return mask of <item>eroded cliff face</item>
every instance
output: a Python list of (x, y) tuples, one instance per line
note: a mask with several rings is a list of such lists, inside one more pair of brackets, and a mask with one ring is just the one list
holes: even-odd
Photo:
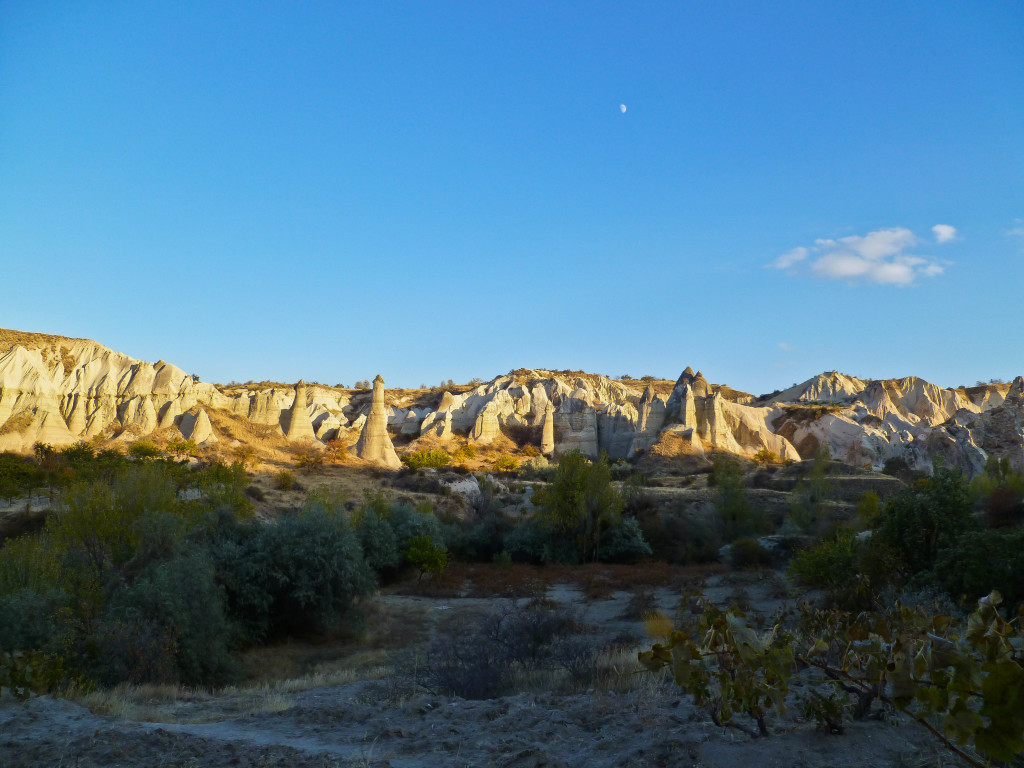
[(942, 388), (918, 378), (864, 380), (829, 371), (785, 391), (759, 399), (710, 382), (687, 367), (672, 388), (585, 374), (524, 368), (460, 392), (445, 392), (432, 408), (408, 392), (385, 392), (382, 382), (375, 382), (373, 394), (316, 385), (236, 385), (221, 388), (199, 381), (171, 363), (139, 361), (88, 340), (2, 332), (0, 348), (0, 450), (28, 451), (36, 441), (58, 446), (93, 438), (129, 441), (152, 435), (209, 443), (223, 438), (210, 414), (227, 414), (282, 440), (315, 444), (335, 440), (353, 447), (360, 458), (392, 468), (399, 465), (390, 435), (445, 443), (456, 438), (487, 445), (503, 434), (525, 435), (549, 456), (575, 449), (595, 458), (602, 450), (612, 458), (636, 459), (646, 454), (700, 456), (717, 450), (751, 457), (764, 450), (783, 458), (806, 458), (822, 446), (836, 459), (880, 469), (888, 459), (901, 458), (913, 468), (929, 470), (935, 456), (972, 474), (980, 471), (989, 455), (1008, 456), (1016, 469), (1024, 472), (1024, 378), (1007, 384), (955, 389)]

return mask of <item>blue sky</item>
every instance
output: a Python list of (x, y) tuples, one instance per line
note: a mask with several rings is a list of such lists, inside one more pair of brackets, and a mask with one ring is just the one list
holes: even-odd
[(1024, 3), (994, 2), (582, 3), (302, 3), (12, 2), (0, 4), (0, 327), (89, 337), (136, 357), (169, 360), (209, 381), (306, 378), (334, 385), (382, 374), (390, 386), (495, 376), (521, 366), (675, 378), (687, 364), (737, 388), (763, 393), (832, 368), (863, 377), (921, 376), (947, 386), (1024, 373), (1017, 340), (1024, 313)]

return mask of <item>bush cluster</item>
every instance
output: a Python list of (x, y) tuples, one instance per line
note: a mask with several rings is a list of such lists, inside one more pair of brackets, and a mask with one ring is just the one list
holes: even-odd
[(492, 698), (509, 692), (515, 680), (541, 673), (559, 675), (578, 685), (593, 678), (601, 646), (589, 636), (577, 613), (569, 609), (551, 607), (542, 603), (532, 602), (512, 605), (506, 608), (455, 620), (439, 628), (438, 637), (426, 647), (419, 663), (414, 665), (409, 658), (399, 665), (402, 673), (423, 689), (436, 694), (474, 699)]
[[(356, 520), (340, 505), (324, 504), (314, 493), (304, 509), (268, 526), (251, 520), (247, 478), (241, 465), (211, 465), (190, 470), (166, 461), (141, 462), (80, 454), (73, 459), (80, 465), (79, 477), (91, 477), (63, 488), (42, 532), (5, 541), (0, 549), (0, 653), (19, 658), (38, 653), (72, 676), (106, 685), (124, 682), (176, 682), (191, 685), (218, 685), (236, 679), (239, 668), (233, 652), (244, 646), (282, 638), (337, 630), (357, 620), (352, 607), (375, 586), (378, 571), (400, 564), (399, 547), (424, 532), (441, 540), (437, 521), (404, 505), (389, 506), (386, 528), (392, 541), (390, 555), (368, 513)], [(83, 467), (90, 460), (101, 466)]]
[(990, 465), (985, 475), (969, 484), (961, 472), (937, 464), (931, 477), (920, 478), (880, 505), (876, 499), (862, 499), (857, 518), (872, 527), (860, 537), (851, 529), (839, 528), (796, 556), (790, 567), (792, 576), (805, 585), (825, 589), (833, 602), (844, 607), (861, 608), (877, 605), (884, 590), (905, 588), (938, 588), (954, 599), (999, 590), (1011, 607), (1024, 601), (1024, 529), (1006, 526), (1000, 517), (998, 527), (986, 528), (984, 523), (993, 519), (986, 513), (993, 496), (1016, 482), (1010, 476), (999, 477), (1000, 464)]
[(433, 449), (423, 449), (403, 455), (400, 460), (410, 469), (433, 468), (438, 469), (447, 465), (452, 459), (445, 450), (438, 448)]

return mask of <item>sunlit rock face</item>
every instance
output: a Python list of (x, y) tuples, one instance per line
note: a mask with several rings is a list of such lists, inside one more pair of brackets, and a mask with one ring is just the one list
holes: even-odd
[(288, 440), (295, 441), (306, 440), (314, 442), (317, 438), (313, 428), (307, 403), (306, 384), (300, 380), (295, 387), (295, 394), (292, 406), (288, 412), (285, 434)]
[(388, 416), (385, 398), (384, 381), (378, 374), (373, 381), (373, 392), (371, 408), (353, 451), (360, 459), (392, 469), (400, 468), (401, 464), (387, 430)]
[(444, 392), (435, 404), (393, 390), (391, 406), (385, 402), (382, 379), (375, 380), (372, 395), (299, 382), (294, 388), (280, 384), (216, 386), (203, 382), (170, 363), (136, 360), (91, 341), (33, 334), (15, 334), (24, 340), (0, 345), (0, 450), (30, 451), (37, 441), (59, 446), (94, 438), (137, 439), (148, 435), (183, 436), (202, 442), (217, 440), (217, 414), (229, 414), (291, 441), (356, 441), (355, 453), (384, 467), (400, 466), (388, 429), (412, 439), (427, 435), (445, 444), (457, 437), (487, 446), (504, 433), (531, 441), (547, 456), (578, 450), (594, 458), (604, 451), (612, 460), (670, 453), (668, 443), (691, 456), (720, 451), (752, 457), (765, 450), (782, 458), (806, 458), (822, 447), (835, 459), (879, 469), (895, 457), (928, 472), (935, 457), (975, 475), (990, 455), (1008, 457), (1016, 471), (1024, 471), (1024, 381), (945, 389), (919, 378), (867, 380), (833, 371), (822, 373), (790, 388), (759, 398), (708, 382), (703, 374), (687, 367), (674, 384), (621, 381), (579, 372), (520, 369), (472, 387)]

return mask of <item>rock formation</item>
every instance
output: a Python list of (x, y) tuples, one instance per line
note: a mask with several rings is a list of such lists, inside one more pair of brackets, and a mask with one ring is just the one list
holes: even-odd
[(316, 385), (290, 388), (268, 383), (214, 387), (164, 361), (139, 361), (87, 340), (6, 331), (0, 338), (0, 450), (30, 451), (35, 441), (60, 446), (91, 438), (129, 441), (153, 434), (167, 439), (172, 428), (198, 441), (215, 439), (211, 416), (219, 412), (250, 421), (257, 436), (269, 432), (309, 441), (358, 438), (359, 453), (388, 466), (399, 466), (387, 427), (410, 437), (426, 436), (443, 441), (457, 435), (487, 444), (505, 427), (537, 428), (546, 456), (577, 449), (594, 458), (603, 450), (614, 459), (684, 452), (695, 461), (709, 451), (726, 451), (751, 457), (764, 449), (784, 458), (805, 458), (823, 446), (834, 459), (881, 469), (892, 458), (904, 459), (912, 468), (929, 471), (935, 455), (971, 474), (979, 472), (989, 456), (1008, 457), (1016, 470), (1024, 472), (1024, 377), (1011, 383), (945, 389), (915, 377), (868, 381), (833, 371), (819, 374), (798, 385), (759, 398), (711, 383), (687, 366), (666, 399), (660, 388), (588, 374), (522, 368), (467, 389), (444, 392), (436, 408), (426, 408), (421, 395), (394, 393), (392, 407), (383, 402), (383, 391), (375, 384), (373, 396)]
[(295, 394), (293, 403), (288, 413), (285, 435), (287, 439), (293, 441), (302, 440), (313, 441), (317, 439), (315, 434), (307, 405), (307, 395), (305, 383), (301, 379), (295, 386)]
[(561, 454), (576, 450), (593, 459), (599, 456), (599, 447), (597, 423), (597, 413), (595, 407), (588, 402), (586, 391), (581, 388), (576, 390), (569, 397), (564, 397), (560, 406), (554, 415), (554, 424), (558, 439), (555, 448), (555, 454)]
[(551, 455), (554, 451), (555, 447), (554, 428), (554, 409), (550, 401), (545, 398), (545, 409), (543, 415), (542, 437), (541, 444), (541, 452), (545, 455)]
[(500, 433), (498, 417), (499, 407), (494, 399), (485, 405), (478, 415), (471, 434), (472, 440), (478, 444), (485, 445), (493, 441)]
[(364, 460), (382, 465), (391, 469), (398, 469), (402, 466), (387, 430), (387, 407), (385, 402), (384, 381), (378, 373), (373, 382), (372, 405), (359, 438), (353, 450), (358, 457)]
[(626, 455), (631, 458), (645, 452), (656, 440), (665, 422), (668, 408), (667, 403), (655, 394), (653, 388), (648, 384), (639, 402), (637, 410), (638, 423)]
[(196, 413), (187, 413), (182, 416), (179, 427), (182, 437), (198, 444), (209, 442), (215, 442), (217, 439), (213, 431), (213, 427), (208, 415), (204, 409), (200, 408)]

